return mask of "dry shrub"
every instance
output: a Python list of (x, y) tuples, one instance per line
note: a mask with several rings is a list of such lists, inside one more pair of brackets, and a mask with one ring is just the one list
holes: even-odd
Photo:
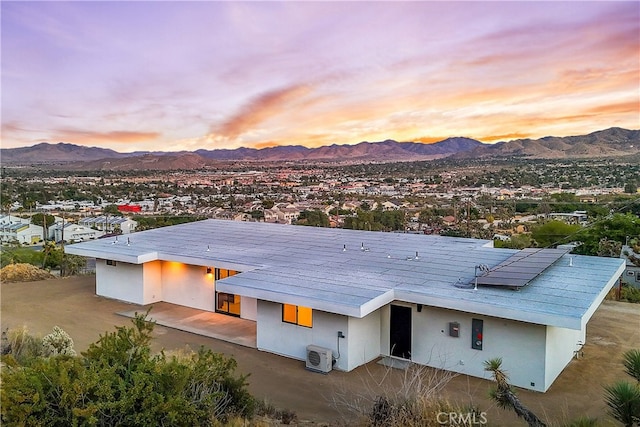
[(3, 355), (9, 355), (19, 362), (23, 362), (29, 359), (41, 356), (44, 354), (42, 342), (42, 339), (36, 336), (30, 334), (26, 326), (10, 329), (8, 328), (3, 331), (0, 342), (0, 353)]
[(24, 282), (37, 281), (55, 278), (52, 274), (31, 264), (21, 263), (16, 264), (10, 264), (0, 270), (0, 282)]
[[(345, 388), (335, 391), (331, 397), (331, 404), (342, 413), (345, 419), (350, 419), (349, 425), (355, 425), (371, 427), (419, 427), (442, 426), (443, 424), (438, 418), (439, 413), (479, 413), (476, 409), (452, 404), (443, 398), (444, 387), (458, 374), (412, 363), (406, 369), (402, 370), (387, 368), (382, 377), (378, 378), (367, 369), (367, 376), (362, 379), (363, 384), (362, 391), (355, 393)], [(459, 426), (468, 425), (463, 422)]]
[(257, 419), (264, 423), (268, 423), (271, 425), (297, 425), (298, 420), (297, 415), (294, 411), (287, 409), (279, 409), (272, 403), (265, 399), (256, 401), (256, 411)]

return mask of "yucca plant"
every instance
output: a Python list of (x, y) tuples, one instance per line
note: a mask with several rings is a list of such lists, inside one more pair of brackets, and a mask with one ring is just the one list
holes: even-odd
[(518, 417), (522, 418), (527, 422), (530, 427), (544, 427), (547, 425), (542, 421), (531, 411), (522, 404), (508, 382), (508, 377), (506, 373), (502, 368), (502, 358), (495, 358), (484, 361), (485, 371), (491, 372), (493, 377), (496, 382), (496, 388), (489, 393), (491, 397), (502, 409), (511, 409), (516, 413)]
[(640, 387), (625, 381), (619, 381), (611, 385), (605, 387), (605, 402), (610, 409), (609, 413), (612, 417), (621, 422), (627, 427), (632, 427), (636, 422), (640, 422)]
[(566, 424), (563, 424), (563, 427), (598, 427), (598, 420), (594, 418), (586, 417), (581, 417), (579, 418), (574, 420)]
[(640, 383), (640, 349), (633, 349), (628, 351), (623, 354), (623, 364), (625, 368), (626, 373), (636, 379)]

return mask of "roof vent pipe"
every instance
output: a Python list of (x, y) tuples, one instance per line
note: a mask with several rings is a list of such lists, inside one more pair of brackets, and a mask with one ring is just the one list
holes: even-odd
[(485, 273), (489, 272), (490, 269), (489, 269), (488, 265), (484, 264), (480, 264), (475, 266), (475, 274), (474, 272), (475, 280), (474, 287), (473, 289), (477, 291), (478, 289), (478, 270)]

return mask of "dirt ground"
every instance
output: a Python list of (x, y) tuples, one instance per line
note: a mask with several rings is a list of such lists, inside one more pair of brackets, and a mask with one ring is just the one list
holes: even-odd
[[(153, 347), (157, 350), (181, 349), (187, 346), (195, 350), (202, 345), (235, 358), (241, 373), (249, 374), (250, 391), (258, 398), (263, 398), (278, 407), (296, 412), (299, 420), (312, 424), (348, 425), (355, 415), (350, 406), (370, 407), (369, 400), (384, 391), (390, 392), (400, 383), (404, 371), (386, 368), (374, 362), (348, 373), (335, 371), (325, 375), (310, 372), (304, 369), (304, 363), (253, 349), (156, 325)], [(600, 425), (618, 425), (606, 413), (606, 406), (603, 400), (603, 386), (626, 377), (621, 362), (621, 353), (632, 348), (640, 348), (640, 306), (606, 300), (589, 322), (583, 357), (574, 359), (555, 382), (546, 394), (520, 390), (518, 394), (524, 403), (551, 426), (582, 416), (598, 417)], [(30, 332), (42, 336), (51, 332), (53, 326), (58, 325), (72, 336), (77, 350), (83, 351), (105, 331), (112, 331), (115, 326), (130, 325), (130, 319), (117, 315), (119, 311), (131, 310), (134, 305), (95, 296), (95, 276), (85, 276), (24, 283), (3, 283), (0, 288), (1, 311), (0, 318), (2, 329), (26, 325)], [(491, 381), (459, 375), (449, 380), (442, 397), (462, 405), (471, 404), (486, 412), (488, 425), (496, 426), (526, 425), (512, 414), (496, 407), (487, 396)]]

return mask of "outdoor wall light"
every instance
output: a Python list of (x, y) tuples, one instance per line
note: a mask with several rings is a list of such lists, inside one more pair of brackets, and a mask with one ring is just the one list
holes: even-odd
[(206, 273), (207, 274), (212, 274), (212, 268), (208, 267), (207, 266)]

